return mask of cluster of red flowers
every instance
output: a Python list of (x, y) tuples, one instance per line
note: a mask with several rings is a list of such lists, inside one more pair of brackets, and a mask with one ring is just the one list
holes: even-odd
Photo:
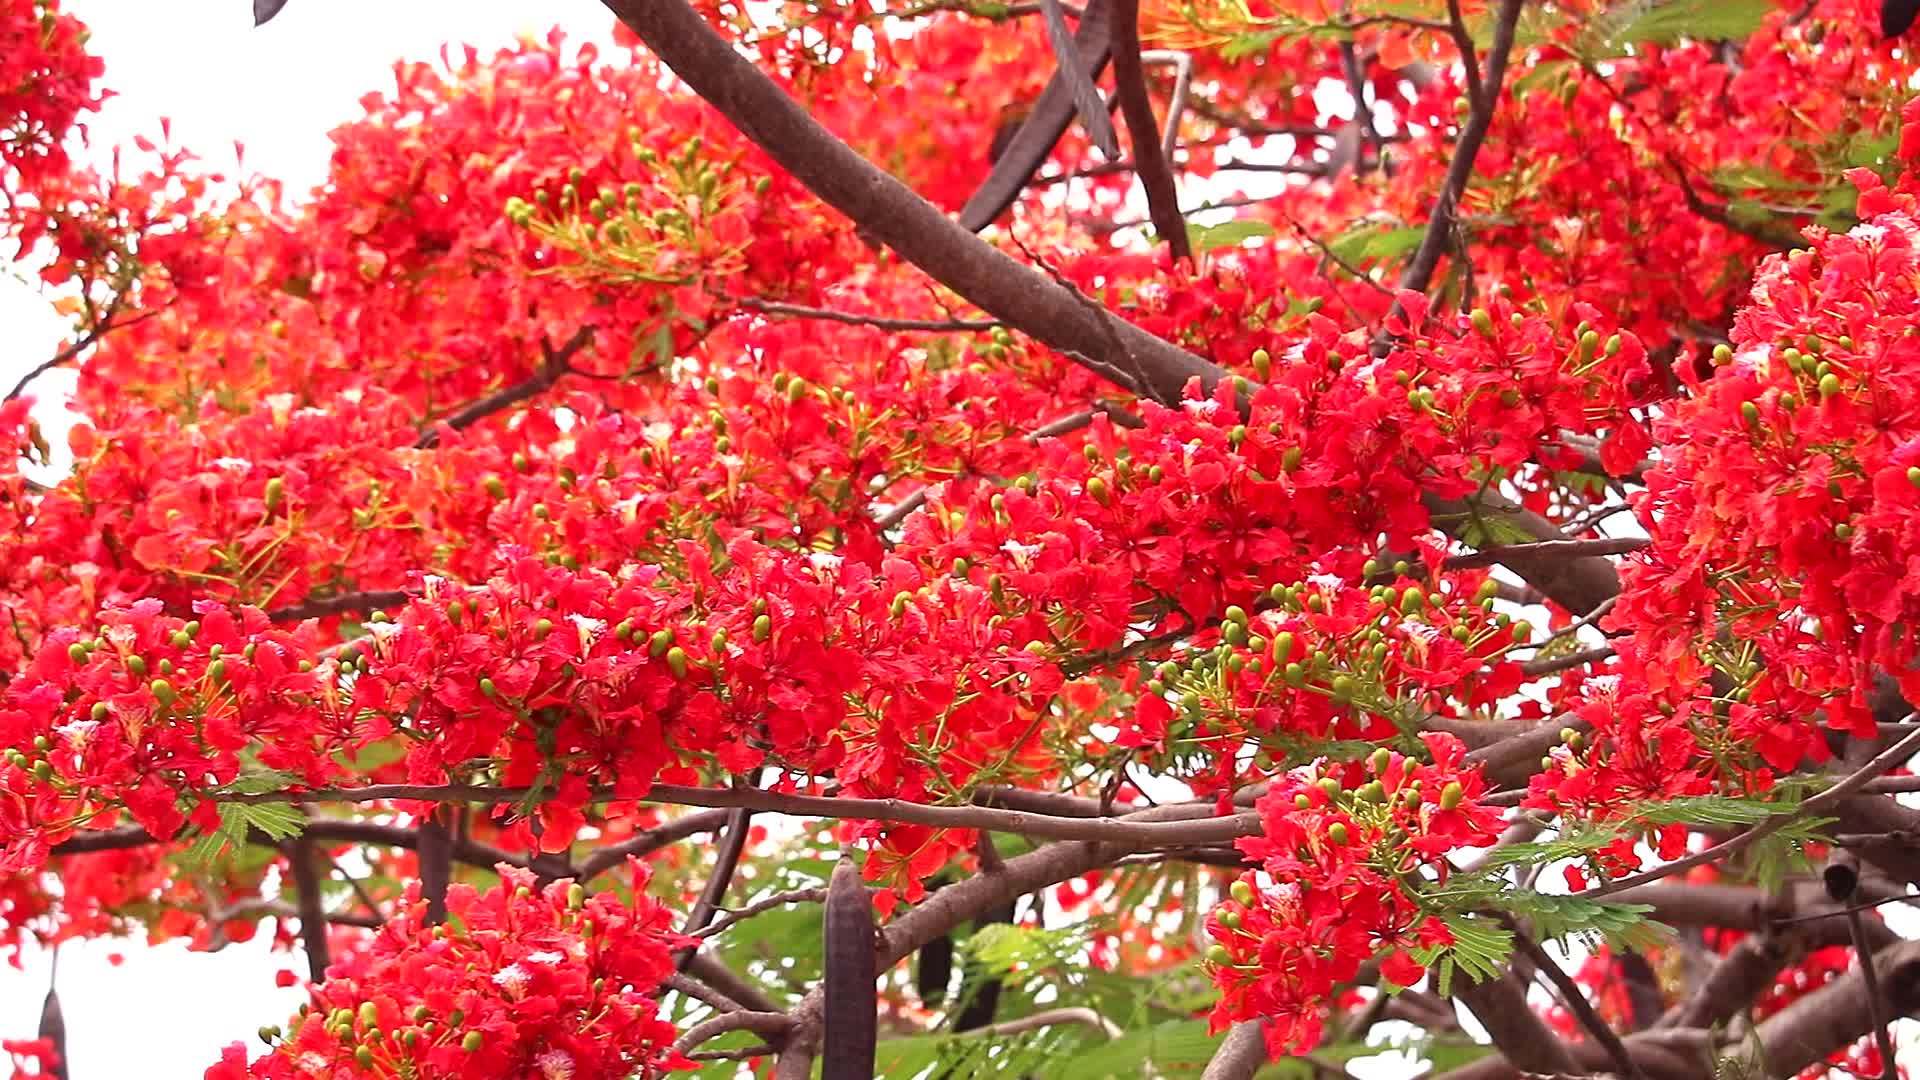
[(502, 865), (500, 883), (483, 894), (464, 884), (448, 889), (448, 922), (431, 926), (415, 886), (401, 915), (389, 921), (361, 948), (334, 965), (287, 1031), (262, 1029), (274, 1049), (249, 1065), (246, 1047), (235, 1042), (206, 1073), (207, 1080), (266, 1080), (411, 1078), (449, 1080), (475, 1076), (532, 1077), (542, 1080), (627, 1080), (692, 1066), (672, 1048), (675, 1030), (660, 1014), (653, 992), (673, 971), (672, 949), (686, 942), (671, 930), (671, 912), (644, 893), (649, 875), (635, 863), (632, 898), (625, 902), (606, 892), (589, 896), (580, 885), (562, 880), (537, 889), (531, 872)]
[(1366, 959), (1383, 953), (1381, 975), (1399, 985), (1412, 986), (1426, 974), (1418, 952), (1453, 942), (1445, 923), (1423, 910), (1407, 877), (1429, 870), (1445, 878), (1450, 851), (1490, 845), (1498, 835), (1499, 811), (1478, 804), (1487, 787), (1479, 771), (1462, 767), (1466, 748), (1450, 735), (1432, 732), (1421, 737), (1433, 759), (1430, 764), (1381, 748), (1363, 762), (1326, 763), (1279, 778), (1257, 802), (1263, 835), (1238, 840), (1238, 848), (1261, 867), (1238, 876), (1224, 901), (1208, 915), (1209, 961), (1222, 996), (1209, 1017), (1215, 1031), (1241, 1020), (1266, 1016), (1265, 1036), (1274, 1055), (1302, 1052), (1318, 1043), (1324, 1009), (1338, 985), (1350, 981)]
[(83, 114), (96, 108), (102, 98), (92, 85), (104, 69), (101, 59), (86, 52), (86, 28), (78, 20), (62, 12), (59, 0), (9, 0), (0, 6), (0, 69), (0, 181), (10, 191), (29, 190), (47, 176), (61, 174), (70, 166), (66, 136)]
[(1285, 758), (1288, 748), (1328, 741), (1389, 741), (1438, 717), (1453, 717), (1495, 704), (1517, 690), (1523, 680), (1518, 665), (1501, 658), (1514, 644), (1527, 644), (1532, 628), (1491, 612), (1495, 583), (1479, 574), (1464, 574), (1444, 583), (1348, 586), (1338, 577), (1315, 575), (1299, 586), (1273, 586), (1266, 598), (1272, 606), (1252, 616), (1237, 606), (1226, 609), (1217, 647), (1160, 664), (1144, 687), (1116, 742), (1149, 751), (1149, 761), (1184, 745), (1208, 751), (1212, 774), (1188, 778), (1200, 790), (1232, 790), (1245, 767), (1237, 758), (1245, 742), (1269, 743), (1275, 756)]

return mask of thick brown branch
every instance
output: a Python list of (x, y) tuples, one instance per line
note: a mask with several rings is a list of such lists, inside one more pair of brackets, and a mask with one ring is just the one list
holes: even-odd
[(310, 980), (315, 983), (323, 982), (330, 962), (327, 935), (327, 922), (322, 904), (320, 877), (311, 837), (303, 835), (286, 846), (292, 876), (298, 892), (298, 909), (301, 937), (309, 962)]
[(1510, 971), (1500, 976), (1459, 989), (1455, 996), (1473, 1012), (1506, 1060), (1529, 1072), (1564, 1073), (1573, 1071), (1573, 1061), (1566, 1046), (1528, 1005), (1524, 989)]
[[(606, 6), (684, 81), (817, 196), (969, 302), (1062, 353), (1085, 358), (1098, 370), (1135, 391), (1164, 402), (1178, 401), (1187, 383), (1196, 378), (1209, 390), (1226, 371), (1128, 323), (988, 245), (833, 136), (682, 0), (604, 0)], [(1091, 9), (1080, 30), (1085, 35), (1095, 16)]]
[(1251, 1080), (1266, 1062), (1267, 1056), (1263, 1032), (1263, 1021), (1253, 1020), (1237, 1024), (1228, 1033), (1210, 1060), (1202, 1076), (1202, 1080)]
[(1192, 258), (1184, 217), (1180, 214), (1176, 181), (1163, 151), (1160, 127), (1154, 115), (1145, 80), (1138, 29), (1139, 0), (1113, 0), (1113, 62), (1118, 100), (1128, 128), (1136, 172), (1146, 195), (1155, 232), (1168, 244), (1174, 261)]

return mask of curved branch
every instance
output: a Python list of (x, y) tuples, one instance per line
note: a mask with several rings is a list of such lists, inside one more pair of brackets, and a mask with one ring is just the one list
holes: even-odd
[(1267, 1056), (1263, 1031), (1264, 1020), (1253, 1020), (1239, 1023), (1231, 1029), (1210, 1060), (1202, 1076), (1202, 1080), (1251, 1080), (1266, 1062)]
[(623, 841), (600, 848), (587, 856), (580, 864), (577, 877), (583, 883), (624, 863), (630, 857), (641, 858), (657, 850), (697, 834), (716, 831), (724, 826), (731, 814), (729, 810), (719, 809), (685, 815), (649, 829)]
[[(974, 305), (1056, 350), (1080, 359), (1139, 393), (1169, 403), (1180, 399), (1188, 382), (1197, 378), (1207, 391), (1227, 374), (1225, 370), (1121, 319), (993, 248), (832, 135), (682, 0), (602, 0), (680, 78), (824, 202)], [(1095, 14), (1091, 11), (1080, 32), (1086, 34)]]
[(674, 1052), (683, 1054), (718, 1036), (737, 1030), (749, 1030), (771, 1041), (781, 1039), (793, 1026), (793, 1020), (784, 1012), (763, 1012), (742, 1010), (722, 1013), (686, 1030), (673, 1044)]

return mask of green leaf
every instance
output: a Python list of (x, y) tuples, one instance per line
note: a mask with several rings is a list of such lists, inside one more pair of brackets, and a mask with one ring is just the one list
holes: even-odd
[(1619, 948), (1638, 949), (1665, 943), (1671, 934), (1670, 929), (1645, 917), (1653, 908), (1646, 905), (1611, 903), (1564, 895), (1545, 894), (1530, 890), (1515, 890), (1498, 895), (1493, 902), (1507, 912), (1530, 921), (1539, 937), (1551, 939), (1576, 938), (1592, 947), (1604, 943)]
[(307, 819), (297, 807), (282, 803), (253, 804), (237, 803), (220, 803), (218, 826), (201, 837), (181, 856), (188, 867), (204, 868), (218, 863), (231, 852), (245, 847), (251, 832), (257, 830), (276, 842), (296, 836), (304, 829)]
[(1143, 1075), (1143, 1065), (1149, 1064), (1162, 1074), (1198, 1074), (1211, 1059), (1218, 1045), (1218, 1037), (1209, 1034), (1205, 1020), (1183, 1020), (1163, 1023), (1125, 1034), (1120, 1038), (1104, 1044), (1087, 1048), (1045, 1075), (1060, 1080), (1134, 1080)]
[(1669, 0), (1663, 3), (1643, 3), (1627, 5), (1629, 11), (1638, 11), (1607, 35), (1615, 45), (1649, 43), (1669, 45), (1684, 39), (1695, 40), (1744, 39), (1758, 29), (1765, 17), (1775, 9), (1771, 0)]
[(1393, 259), (1409, 253), (1418, 247), (1425, 234), (1425, 227), (1397, 228), (1374, 225), (1364, 225), (1339, 236), (1328, 244), (1328, 248), (1345, 262), (1356, 264), (1374, 260)]
[(1238, 247), (1250, 239), (1271, 237), (1276, 232), (1272, 226), (1264, 222), (1246, 219), (1237, 219), (1210, 226), (1187, 223), (1187, 228), (1190, 245), (1196, 252), (1203, 253), (1225, 247)]
[(218, 791), (225, 793), (256, 795), (283, 790), (299, 782), (299, 777), (291, 773), (280, 770), (262, 770), (255, 772), (250, 772), (237, 777)]
[(1513, 933), (1488, 918), (1465, 913), (1447, 913), (1440, 917), (1454, 938), (1452, 945), (1418, 948), (1409, 950), (1417, 960), (1434, 970), (1437, 991), (1443, 996), (1449, 995), (1452, 972), (1456, 967), (1475, 982), (1483, 982), (1503, 974), (1513, 950)]

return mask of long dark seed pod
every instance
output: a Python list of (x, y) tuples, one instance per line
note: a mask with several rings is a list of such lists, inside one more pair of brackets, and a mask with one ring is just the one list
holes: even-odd
[(824, 908), (824, 999), (820, 1080), (873, 1080), (877, 1047), (877, 1012), (875, 928), (871, 897), (851, 856), (843, 856), (832, 873)]
[[(1002, 979), (988, 976), (970, 964), (969, 969), (963, 971), (960, 998), (962, 1005), (952, 1022), (952, 1029), (958, 1033), (988, 1026), (994, 1022), (1002, 989)], [(1013, 924), (1015, 916), (1015, 903), (1011, 901), (1000, 907), (984, 913), (976, 923), (976, 929), (998, 924)]]
[[(57, 1080), (65, 1080), (70, 1074), (67, 1058), (67, 1041), (63, 1014), (56, 988), (51, 984), (44, 1000), (37, 1036), (50, 1044), (57, 1061), (48, 1076)], [(57, 973), (57, 949), (54, 956)]]
[(1894, 37), (1905, 33), (1914, 23), (1916, 15), (1920, 15), (1920, 0), (1882, 0), (1880, 16), (1882, 32), (1886, 37)]
[(452, 849), (451, 835), (442, 818), (443, 810), (438, 809), (421, 820), (417, 828), (417, 850), (422, 897), (427, 902), (426, 925), (440, 925), (447, 917), (446, 897), (451, 875)]

